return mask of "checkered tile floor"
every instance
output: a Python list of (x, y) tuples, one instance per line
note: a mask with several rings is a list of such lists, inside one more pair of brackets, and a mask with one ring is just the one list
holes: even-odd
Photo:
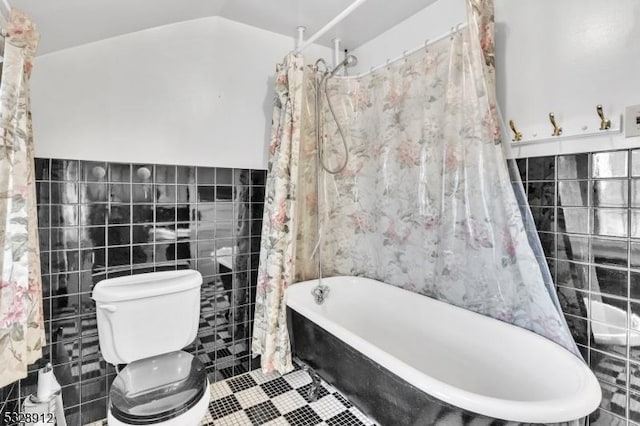
[[(296, 370), (284, 376), (274, 373), (266, 376), (259, 369), (214, 383), (210, 386), (211, 400), (208, 413), (199, 426), (377, 426), (334, 388), (323, 381), (316, 402), (310, 402), (307, 394), (312, 382), (311, 378), (305, 370)], [(102, 426), (107, 424), (105, 420), (84, 426)]]
[(317, 401), (311, 402), (306, 394), (312, 383), (311, 377), (305, 370), (296, 370), (284, 376), (277, 374), (264, 375), (259, 369), (254, 371), (211, 384), (211, 400), (208, 413), (200, 426), (238, 426), (253, 425), (276, 426), (310, 426), (314, 425), (331, 426), (376, 426), (333, 387), (323, 381)]

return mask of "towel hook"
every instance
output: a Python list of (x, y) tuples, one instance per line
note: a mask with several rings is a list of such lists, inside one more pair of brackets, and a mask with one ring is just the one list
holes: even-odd
[(521, 141), (522, 139), (522, 133), (518, 131), (513, 120), (509, 120), (509, 123), (510, 127), (514, 134), (514, 139), (511, 140), (515, 141)]
[(607, 130), (611, 128), (611, 120), (606, 118), (603, 110), (603, 106), (601, 105), (597, 105), (596, 109), (599, 117), (601, 121), (600, 128), (600, 130)]
[(550, 113), (549, 114), (549, 119), (554, 129), (552, 135), (553, 136), (560, 136), (562, 133), (562, 127), (559, 127), (556, 122), (555, 116), (553, 112), (552, 112)]

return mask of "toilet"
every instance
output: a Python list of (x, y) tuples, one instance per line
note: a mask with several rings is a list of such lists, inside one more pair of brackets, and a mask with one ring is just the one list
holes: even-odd
[[(109, 395), (108, 426), (131, 425), (197, 426), (206, 414), (210, 397), (206, 368), (198, 358), (182, 350), (194, 341), (199, 326), (201, 273), (191, 270), (179, 270), (127, 276), (103, 280), (96, 284), (92, 294), (96, 307), (100, 349), (105, 360), (116, 367), (118, 373), (110, 388)], [(123, 369), (117, 367), (126, 364)]]

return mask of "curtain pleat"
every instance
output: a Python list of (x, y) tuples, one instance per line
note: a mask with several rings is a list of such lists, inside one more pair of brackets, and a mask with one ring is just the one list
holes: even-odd
[(304, 70), (302, 55), (288, 55), (280, 67), (276, 76), (271, 140), (269, 150), (270, 154), (265, 194), (265, 204), (256, 295), (256, 301), (252, 345), (253, 353), (261, 355), (261, 365), (264, 372), (278, 371), (283, 374), (292, 370), (291, 351), (286, 320), (286, 307), (285, 290), (294, 282), (296, 246), (298, 198), (297, 187), (299, 158), (301, 139), (301, 124)]
[(41, 358), (45, 339), (43, 315), (43, 300), (38, 241), (33, 137), (30, 106), (29, 79), (33, 59), (39, 38), (35, 26), (28, 16), (13, 8), (4, 40), (4, 47), (0, 91), (0, 244), (2, 250), (0, 264), (0, 387), (26, 377), (28, 365)]

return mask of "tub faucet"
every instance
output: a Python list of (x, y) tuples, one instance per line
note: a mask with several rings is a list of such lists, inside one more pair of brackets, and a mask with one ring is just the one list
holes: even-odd
[(312, 291), (311, 293), (314, 297), (316, 304), (322, 304), (324, 301), (330, 290), (330, 289), (327, 285), (318, 284)]
[(321, 379), (319, 375), (311, 368), (305, 366), (303, 368), (309, 375), (312, 381), (308, 390), (307, 391), (307, 398), (309, 402), (313, 402), (317, 401), (320, 394), (321, 384)]

